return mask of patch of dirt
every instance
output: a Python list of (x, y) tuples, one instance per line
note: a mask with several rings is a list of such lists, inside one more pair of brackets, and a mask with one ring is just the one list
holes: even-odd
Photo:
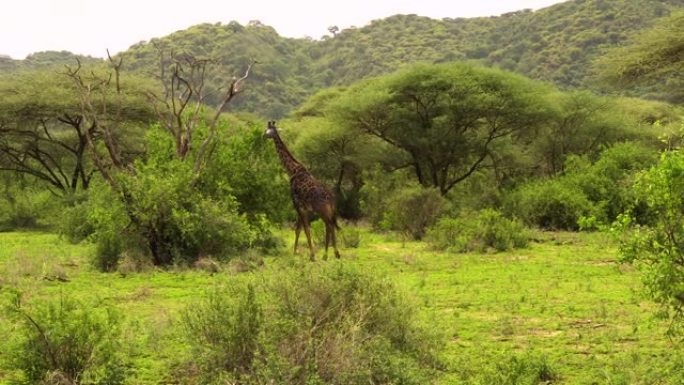
[(595, 260), (593, 261), (586, 261), (585, 264), (596, 266), (603, 266), (616, 265), (617, 263), (617, 261), (613, 260)]
[(396, 252), (396, 248), (390, 247), (383, 244), (377, 244), (372, 246), (374, 247), (374, 248), (381, 251), (388, 252)]
[(569, 325), (570, 327), (579, 328), (598, 328), (607, 326), (606, 324), (602, 323), (598, 323), (590, 319), (584, 319), (580, 320), (576, 320), (570, 323)]
[(128, 299), (134, 301), (144, 300), (153, 294), (153, 290), (151, 288), (147, 287), (141, 287), (137, 289), (132, 293), (131, 293)]
[(539, 337), (550, 338), (556, 337), (564, 333), (560, 330), (533, 329), (528, 331), (528, 334), (531, 335)]
[(591, 350), (591, 346), (589, 345), (575, 345), (573, 352), (574, 354), (589, 355), (593, 353)]
[(525, 261), (530, 259), (530, 256), (528, 255), (510, 255), (512, 256), (508, 256), (507, 259), (509, 261)]

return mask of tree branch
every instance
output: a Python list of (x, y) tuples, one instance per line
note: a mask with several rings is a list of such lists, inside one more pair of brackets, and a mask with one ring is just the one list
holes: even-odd
[(198, 173), (203, 165), (204, 159), (211, 143), (214, 139), (216, 134), (218, 121), (221, 114), (226, 105), (238, 94), (242, 91), (242, 83), (249, 77), (252, 66), (259, 63), (253, 59), (247, 67), (242, 77), (236, 79), (234, 78), (230, 84), (227, 91), (218, 107), (214, 116), (209, 125), (209, 132), (207, 136), (200, 146), (198, 150), (193, 168), (194, 173)]

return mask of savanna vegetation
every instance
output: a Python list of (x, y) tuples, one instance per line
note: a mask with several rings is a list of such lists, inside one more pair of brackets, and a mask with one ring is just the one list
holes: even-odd
[[(684, 182), (682, 75), (683, 14), (681, 1), (576, 0), (533, 12), (526, 10), (490, 18), (433, 20), (412, 15), (396, 16), (342, 31), (332, 25), (323, 39), (285, 39), (260, 22), (201, 25), (131, 47), (128, 51), (101, 60), (59, 52), (36, 53), (21, 61), (0, 59), (0, 334), (0, 384), (678, 384), (684, 378), (682, 341), (684, 322)], [(289, 151), (334, 192), (342, 230), (338, 234), (341, 260), (313, 262), (292, 252), (294, 216), (287, 177), (272, 144), (263, 135), (266, 121), (276, 118)], [(312, 224), (312, 236), (320, 254), (326, 237), (321, 220)]]

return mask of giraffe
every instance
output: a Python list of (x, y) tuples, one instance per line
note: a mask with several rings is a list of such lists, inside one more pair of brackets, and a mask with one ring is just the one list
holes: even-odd
[(340, 258), (336, 243), (336, 231), (339, 227), (336, 220), (336, 208), (333, 194), (329, 189), (311, 175), (304, 165), (298, 162), (289, 151), (280, 137), (276, 127), (275, 121), (269, 121), (265, 136), (274, 140), (276, 150), (285, 169), (290, 178), (291, 196), (294, 207), (298, 215), (295, 231), (294, 253), (297, 253), (298, 242), (301, 229), (303, 228), (309, 245), (311, 261), (316, 261), (310, 231), (309, 214), (317, 213), (324, 222), (326, 230), (324, 259), (327, 259), (328, 246), (331, 242), (336, 257)]

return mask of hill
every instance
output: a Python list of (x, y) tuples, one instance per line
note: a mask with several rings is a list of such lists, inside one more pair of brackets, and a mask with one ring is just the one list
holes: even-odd
[[(209, 78), (214, 90), (235, 74), (240, 74), (251, 58), (260, 61), (250, 80), (251, 88), (231, 107), (237, 110), (249, 110), (264, 116), (277, 118), (286, 114), (320, 88), (349, 84), (360, 79), (390, 72), (408, 63), (470, 60), (520, 73), (535, 79), (553, 82), (562, 88), (589, 87), (589, 64), (606, 48), (620, 44), (636, 32), (652, 25), (656, 19), (666, 16), (673, 10), (684, 6), (684, 0), (573, 0), (535, 11), (523, 10), (494, 17), (433, 19), (414, 15), (398, 15), (374, 21), (361, 28), (350, 28), (319, 40), (283, 38), (272, 28), (259, 22), (252, 22), (244, 26), (236, 22), (197, 25), (164, 37), (136, 44), (122, 54), (130, 68), (152, 73), (158, 65), (157, 46), (172, 50), (177, 54), (187, 53), (216, 59), (221, 70)], [(38, 53), (22, 61), (0, 60), (0, 70), (36, 66), (46, 63), (73, 62), (73, 57), (66, 53)]]
[(92, 62), (92, 63), (101, 61), (101, 59), (95, 58), (89, 56), (77, 55), (67, 51), (41, 51), (29, 55), (23, 60), (15, 60), (6, 55), (0, 55), (0, 73), (6, 72), (10, 72), (23, 69), (37, 69), (60, 66), (67, 64), (73, 65), (77, 59), (84, 63)]
[(335, 75), (331, 80), (331, 84), (345, 84), (365, 76), (389, 72), (404, 63), (419, 61), (439, 62), (457, 60), (477, 60), (489, 65), (524, 74), (532, 78), (554, 82), (562, 87), (579, 87), (586, 86), (588, 64), (606, 47), (620, 44), (636, 31), (652, 25), (655, 19), (668, 15), (671, 9), (684, 5), (684, 1), (612, 0), (576, 0), (562, 3), (536, 11), (522, 10), (495, 17), (446, 19), (438, 20), (412, 15), (399, 15), (376, 21), (363, 28), (346, 30), (331, 39), (323, 40), (320, 45), (321, 57), (315, 58), (319, 72), (329, 67)]

